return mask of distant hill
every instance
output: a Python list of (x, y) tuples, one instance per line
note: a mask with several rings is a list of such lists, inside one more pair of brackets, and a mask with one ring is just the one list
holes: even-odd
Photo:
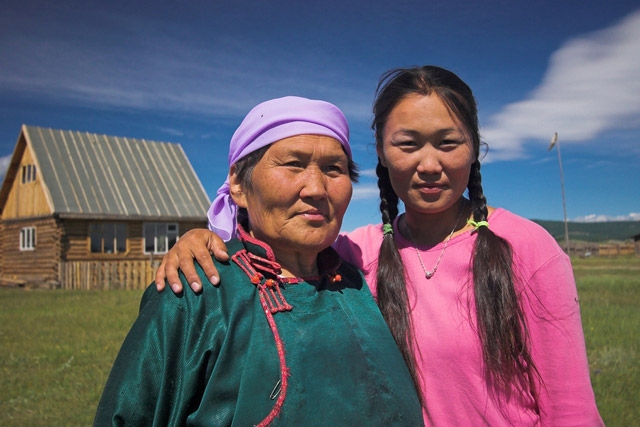
[[(569, 222), (568, 227), (570, 240), (590, 242), (625, 241), (632, 239), (636, 235), (640, 234), (640, 221), (618, 221), (614, 222), (601, 222), (587, 223)], [(564, 221), (532, 220), (545, 228), (553, 237), (560, 241), (564, 240)]]

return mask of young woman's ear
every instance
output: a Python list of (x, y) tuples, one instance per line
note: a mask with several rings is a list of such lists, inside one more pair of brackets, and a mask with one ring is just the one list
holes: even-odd
[(386, 161), (383, 150), (382, 145), (383, 144), (377, 143), (376, 144), (376, 152), (380, 162), (382, 166), (387, 167)]
[(235, 164), (230, 167), (228, 178), (229, 179), (230, 193), (231, 197), (238, 207), (243, 208), (247, 208), (246, 194), (241, 184), (236, 172), (236, 166)]

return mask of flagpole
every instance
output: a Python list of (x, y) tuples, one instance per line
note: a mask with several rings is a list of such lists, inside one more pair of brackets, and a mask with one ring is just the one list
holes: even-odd
[(551, 144), (549, 145), (548, 152), (556, 146), (557, 150), (559, 166), (561, 186), (564, 218), (564, 222), (565, 244), (567, 254), (570, 255), (570, 249), (569, 236), (567, 215), (565, 190), (563, 169), (562, 164), (560, 147), (560, 143), (558, 141), (558, 135), (556, 131), (551, 140)]

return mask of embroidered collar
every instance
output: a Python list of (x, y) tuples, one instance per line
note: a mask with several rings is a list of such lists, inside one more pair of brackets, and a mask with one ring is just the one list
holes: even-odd
[(246, 252), (246, 256), (250, 262), (251, 266), (259, 273), (267, 277), (277, 279), (281, 283), (291, 284), (306, 281), (320, 281), (327, 277), (331, 282), (340, 281), (339, 275), (336, 272), (342, 262), (340, 257), (332, 247), (328, 247), (320, 252), (317, 257), (318, 276), (297, 278), (293, 277), (281, 277), (282, 270), (281, 265), (276, 260), (273, 250), (268, 244), (251, 236), (239, 223), (237, 226), (237, 237), (243, 245)]

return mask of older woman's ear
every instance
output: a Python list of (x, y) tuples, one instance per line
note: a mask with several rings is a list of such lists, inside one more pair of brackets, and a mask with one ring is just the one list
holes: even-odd
[(238, 207), (243, 208), (247, 208), (246, 193), (237, 174), (237, 169), (235, 164), (230, 167), (228, 178), (230, 190), (230, 195), (233, 200)]

